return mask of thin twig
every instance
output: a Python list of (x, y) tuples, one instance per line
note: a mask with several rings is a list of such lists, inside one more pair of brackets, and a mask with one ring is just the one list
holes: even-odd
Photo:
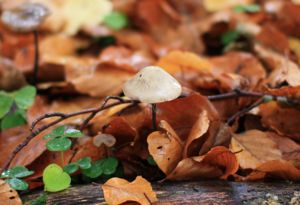
[[(118, 96), (107, 96), (104, 101), (101, 107), (99, 108), (101, 109), (110, 101), (108, 100), (113, 100), (111, 99), (118, 100), (120, 102), (124, 102), (124, 99)], [(91, 120), (93, 119), (98, 112), (99, 111), (94, 111), (96, 112), (93, 112), (86, 118), (82, 124), (81, 128), (79, 129), (83, 130), (90, 121)], [(132, 101), (130, 102), (136, 102), (134, 101), (130, 100)]]
[(231, 117), (228, 119), (226, 123), (229, 125), (231, 125), (235, 120), (236, 119), (242, 116), (254, 108), (258, 106), (264, 102), (263, 98), (262, 98), (258, 100), (254, 103), (248, 107), (245, 108), (236, 113)]
[(266, 94), (262, 93), (249, 91), (247, 91), (236, 89), (234, 91), (222, 94), (212, 95), (206, 97), (211, 101), (216, 101), (220, 100), (231, 99), (243, 97), (252, 97), (259, 98), (264, 96)]
[[(61, 115), (62, 113), (48, 113), (38, 118), (38, 122), (44, 119), (52, 117), (56, 117), (59, 115), (60, 118), (52, 122), (42, 126), (36, 130), (32, 130), (31, 134), (20, 144), (18, 145), (7, 159), (6, 162), (3, 167), (0, 171), (7, 170), (15, 156), (27, 145), (28, 145), (31, 140), (36, 136), (45, 130), (59, 123), (68, 118), (69, 118), (80, 115), (90, 113), (97, 113), (109, 108), (122, 104), (135, 103), (136, 103), (136, 101), (130, 100), (124, 100), (118, 102), (112, 103), (108, 105), (97, 108), (86, 109), (84, 110), (72, 113), (66, 114)], [(35, 126), (37, 124), (36, 120), (35, 122)]]

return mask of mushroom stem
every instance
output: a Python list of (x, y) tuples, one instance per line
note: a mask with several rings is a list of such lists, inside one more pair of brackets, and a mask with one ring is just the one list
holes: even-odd
[(157, 109), (156, 104), (151, 104), (152, 110), (152, 126), (154, 131), (158, 130), (157, 129), (156, 120), (156, 113)]
[(34, 71), (33, 75), (32, 84), (35, 85), (38, 83), (38, 79), (39, 63), (39, 50), (38, 35), (38, 31), (36, 30), (33, 31), (34, 39), (34, 53), (35, 51), (34, 56)]

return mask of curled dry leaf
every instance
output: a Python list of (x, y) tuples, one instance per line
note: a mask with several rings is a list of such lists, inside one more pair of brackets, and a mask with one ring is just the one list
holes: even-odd
[(192, 93), (192, 94), (184, 98), (177, 99), (169, 102), (159, 103), (157, 106), (158, 110), (157, 114), (159, 120), (164, 120), (168, 122), (182, 140), (182, 142), (186, 140), (189, 134), (191, 129), (199, 117), (199, 115), (203, 110), (207, 110), (208, 118), (211, 121), (217, 121), (219, 118), (218, 112), (216, 111), (214, 107), (209, 100), (205, 97), (201, 95), (196, 93)]
[(256, 169), (265, 162), (274, 160), (278, 160), (282, 159), (282, 153), (279, 149), (276, 143), (271, 139), (270, 139), (266, 133), (258, 130), (250, 130), (240, 134), (234, 134), (231, 140), (231, 151), (236, 152), (236, 156), (239, 162), (241, 168), (246, 169), (250, 168), (251, 169)]
[(263, 104), (259, 107), (261, 117), (263, 118), (261, 120), (264, 126), (270, 128), (274, 130), (278, 133), (294, 139), (296, 140), (300, 140), (300, 131), (299, 120), (300, 112), (299, 110), (292, 107), (281, 107), (278, 103), (274, 102), (268, 102), (270, 103)]
[[(209, 127), (210, 122), (208, 118), (208, 115), (206, 109), (199, 114), (199, 118), (198, 119), (193, 126), (187, 139), (185, 144), (183, 154), (183, 158), (188, 158), (186, 157), (192, 156), (191, 153), (193, 149), (194, 145), (198, 145), (199, 144), (194, 142), (197, 140), (198, 142), (200, 137), (201, 139), (202, 137), (207, 131)], [(200, 141), (204, 141), (206, 139), (204, 139)]]
[(178, 181), (185, 180), (189, 180), (210, 179), (217, 178), (221, 176), (222, 176), (222, 170), (219, 168), (215, 166), (211, 166), (210, 164), (204, 163), (201, 161), (201, 157), (200, 160), (198, 156), (193, 158), (188, 158), (184, 159), (179, 162), (174, 170), (168, 175), (167, 174), (166, 180)]
[(206, 155), (189, 158), (185, 158), (178, 163), (176, 167), (166, 178), (168, 180), (188, 180), (207, 179), (218, 178), (225, 179), (229, 176), (237, 172), (238, 168), (238, 162), (234, 154), (225, 147), (219, 146), (211, 149)]
[(294, 86), (299, 86), (300, 84), (300, 70), (299, 66), (295, 63), (288, 59), (288, 56), (284, 56), (277, 53), (258, 44), (255, 45), (255, 50), (258, 54), (258, 55), (268, 66), (268, 67), (272, 69), (271, 73), (265, 81), (273, 87), (276, 87), (282, 83), (287, 82), (289, 85)]
[(148, 145), (148, 149), (151, 155), (154, 159), (159, 168), (166, 174), (169, 174), (176, 166), (181, 159), (183, 149), (183, 145), (182, 142), (170, 125), (165, 121), (161, 121), (159, 125), (162, 130), (163, 131), (159, 131), (153, 132), (148, 136), (147, 141)]
[(261, 165), (257, 168), (258, 170), (266, 173), (274, 177), (280, 178), (282, 179), (296, 181), (300, 181), (300, 169), (296, 168), (293, 164), (284, 160), (272, 160), (274, 161), (269, 161)]
[(239, 166), (237, 158), (234, 153), (233, 153), (225, 147), (221, 146), (217, 146), (217, 147), (212, 148), (204, 157), (202, 162), (205, 163), (219, 167), (221, 167), (223, 171), (223, 176), (222, 174), (221, 179), (227, 179), (228, 176), (235, 174), (238, 170)]
[(0, 200), (2, 204), (13, 205), (22, 205), (22, 202), (17, 192), (18, 191), (13, 190), (5, 181), (0, 179)]
[(152, 190), (151, 184), (146, 180), (140, 176), (137, 176), (135, 180), (131, 183), (123, 179), (119, 178), (113, 178), (109, 179), (106, 183), (102, 185), (103, 192), (105, 200), (109, 205), (117, 205), (122, 204), (126, 202), (132, 201), (138, 203), (142, 205), (150, 205), (157, 201), (156, 193)]

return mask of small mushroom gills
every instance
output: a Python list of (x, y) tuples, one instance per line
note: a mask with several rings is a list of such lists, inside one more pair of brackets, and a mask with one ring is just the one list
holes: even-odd
[(181, 95), (182, 89), (181, 85), (177, 80), (164, 70), (160, 67), (156, 66), (147, 66), (137, 73), (135, 76), (125, 83), (123, 90), (124, 94), (131, 99), (139, 101), (143, 103), (150, 103), (152, 106), (152, 117), (153, 129), (156, 130), (156, 104), (159, 103), (173, 100), (177, 98)]
[(1, 18), (2, 23), (8, 28), (14, 32), (23, 33), (33, 32), (34, 37), (35, 53), (34, 65), (33, 84), (36, 84), (37, 77), (38, 71), (39, 58), (38, 37), (38, 30), (37, 32), (38, 27), (42, 24), (45, 19), (50, 13), (48, 9), (44, 6), (42, 4), (34, 3), (25, 3), (15, 8), (3, 11)]

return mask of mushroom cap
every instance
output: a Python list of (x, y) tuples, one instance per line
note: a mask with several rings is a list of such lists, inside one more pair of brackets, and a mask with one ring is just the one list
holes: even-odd
[(144, 68), (136, 74), (133, 78), (126, 82), (123, 88), (123, 91), (126, 96), (134, 100), (138, 100), (144, 103), (158, 103), (168, 101), (170, 101), (179, 97), (182, 91), (182, 88), (178, 81), (160, 67), (156, 66), (149, 66)]
[(36, 3), (25, 3), (15, 8), (8, 10), (6, 10), (2, 13), (1, 20), (5, 26), (6, 26), (12, 30), (18, 32), (29, 32), (35, 30), (44, 20), (50, 13), (50, 11), (44, 5)]

